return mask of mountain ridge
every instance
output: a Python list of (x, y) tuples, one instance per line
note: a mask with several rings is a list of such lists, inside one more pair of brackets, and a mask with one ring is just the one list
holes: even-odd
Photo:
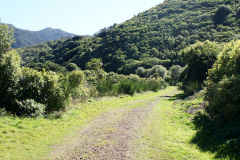
[(62, 38), (73, 37), (77, 35), (75, 34), (69, 33), (60, 29), (56, 29), (49, 27), (36, 31), (32, 31), (25, 29), (18, 28), (11, 24), (7, 24), (11, 27), (9, 28), (13, 28), (14, 32), (15, 43), (14, 43), (12, 47), (15, 48), (19, 48), (31, 46), (42, 42), (51, 41), (56, 40)]

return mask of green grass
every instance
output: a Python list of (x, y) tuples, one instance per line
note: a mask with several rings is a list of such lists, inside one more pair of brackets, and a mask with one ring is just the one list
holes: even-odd
[[(142, 136), (138, 141), (140, 147), (139, 148), (137, 156), (139, 160), (140, 159), (146, 160), (149, 159), (157, 160), (161, 159), (162, 160), (167, 159), (167, 160), (171, 159), (182, 160), (186, 159), (187, 160), (191, 159), (192, 160), (203, 160), (214, 159), (214, 154), (209, 152), (203, 152), (195, 145), (191, 143), (191, 138), (195, 135), (196, 131), (193, 124), (191, 119), (195, 116), (187, 113), (183, 110), (183, 106), (179, 103), (174, 105), (174, 100), (169, 99), (165, 99), (160, 101), (154, 108), (153, 112), (150, 116), (152, 117), (146, 123), (146, 127), (143, 128), (142, 132), (143, 132)], [(186, 104), (198, 103), (202, 99), (198, 99), (191, 103), (189, 100)]]
[(99, 115), (110, 110), (115, 109), (119, 107), (125, 107), (132, 103), (132, 107), (140, 104), (138, 103), (133, 103), (134, 101), (145, 99), (150, 99), (159, 95), (170, 92), (175, 89), (172, 87), (167, 88), (158, 92), (147, 92), (143, 94), (138, 94), (132, 97), (128, 96), (114, 97), (106, 97), (99, 100), (78, 105), (64, 113), (61, 118), (57, 119), (37, 118), (39, 119), (25, 118), (21, 118), (10, 116), (0, 116), (0, 160), (33, 160), (40, 159), (44, 157), (48, 154), (53, 144), (59, 143), (68, 135), (72, 134), (86, 124), (90, 120)]

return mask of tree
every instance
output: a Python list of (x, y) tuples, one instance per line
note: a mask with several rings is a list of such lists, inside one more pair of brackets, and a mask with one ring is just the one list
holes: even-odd
[(1, 55), (0, 60), (0, 99), (1, 99), (0, 103), (0, 107), (4, 107), (9, 110), (13, 110), (16, 101), (17, 89), (18, 82), (21, 75), (20, 58), (15, 51), (11, 51)]
[(223, 5), (219, 7), (214, 16), (214, 20), (215, 24), (221, 24), (225, 22), (228, 15), (232, 12), (231, 9), (232, 8), (227, 7), (229, 6)]
[(86, 68), (92, 70), (94, 70), (95, 71), (98, 78), (99, 79), (103, 78), (104, 76), (104, 72), (102, 68), (103, 64), (101, 59), (97, 58), (94, 58), (92, 59), (87, 63)]
[(240, 7), (239, 7), (236, 14), (237, 19), (240, 19)]
[(175, 85), (179, 82), (180, 74), (182, 73), (183, 69), (181, 66), (177, 65), (173, 65), (169, 70), (170, 76), (170, 81), (171, 85)]
[(138, 67), (136, 71), (136, 74), (141, 77), (146, 77), (147, 76), (146, 73), (146, 69), (142, 67)]
[(102, 64), (103, 66), (102, 60), (98, 58), (93, 58), (87, 63), (86, 68), (92, 70), (98, 70), (102, 69)]
[(147, 70), (147, 73), (148, 77), (153, 77), (154, 75), (155, 79), (157, 77), (161, 77), (162, 79), (166, 79), (165, 78), (167, 74), (167, 69), (161, 65), (156, 65), (154, 66), (150, 69)]
[(209, 70), (207, 79), (205, 82), (206, 85), (205, 92), (206, 109), (211, 118), (219, 119), (224, 120), (232, 120), (239, 119), (240, 113), (240, 105), (239, 107), (240, 101), (240, 40), (236, 40), (238, 41), (233, 41), (226, 44), (218, 59), (215, 63), (212, 69)]
[(204, 42), (198, 42), (186, 48), (181, 51), (182, 62), (186, 64), (187, 66), (180, 76), (180, 79), (183, 83), (183, 89), (185, 92), (192, 93), (200, 90), (202, 87), (203, 82), (206, 78), (208, 69), (212, 68), (212, 66), (216, 60), (217, 56), (221, 49), (215, 42), (206, 41)]
[(2, 24), (0, 21), (0, 57), (2, 54), (6, 54), (5, 53), (10, 51), (11, 47), (11, 45), (12, 45), (14, 41), (13, 36), (13, 29), (9, 29), (9, 26), (5, 24)]

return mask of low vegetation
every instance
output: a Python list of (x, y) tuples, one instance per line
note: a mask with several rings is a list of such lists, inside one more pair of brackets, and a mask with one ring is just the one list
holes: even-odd
[[(199, 160), (214, 159), (214, 153), (204, 151), (200, 150), (196, 144), (191, 143), (192, 137), (196, 134), (196, 130), (193, 123), (194, 114), (190, 114), (185, 111), (191, 109), (187, 107), (192, 106), (199, 107), (199, 102), (202, 103), (201, 99), (193, 99), (189, 100), (179, 101), (177, 95), (173, 95), (169, 97), (160, 97), (163, 98), (154, 108), (149, 120), (146, 121), (146, 125), (142, 128), (143, 134), (140, 139), (139, 137), (138, 144), (138, 155), (137, 159), (185, 159), (197, 159)], [(178, 92), (179, 95), (182, 92)]]
[(115, 109), (128, 106), (132, 108), (131, 104), (140, 100), (155, 97), (164, 92), (169, 92), (171, 88), (162, 91), (156, 92), (149, 92), (132, 96), (110, 97), (106, 97), (95, 100), (92, 99), (85, 103), (81, 103), (77, 105), (71, 106), (71, 108), (65, 112), (55, 112), (38, 118), (18, 117), (10, 115), (2, 110), (0, 110), (0, 159), (16, 160), (17, 159), (25, 160), (40, 159), (44, 157), (51, 150), (51, 146), (57, 143), (61, 143), (69, 140), (67, 139), (63, 139), (67, 136), (71, 135), (73, 136), (77, 134), (79, 129), (85, 125), (92, 119), (99, 115), (109, 111)]

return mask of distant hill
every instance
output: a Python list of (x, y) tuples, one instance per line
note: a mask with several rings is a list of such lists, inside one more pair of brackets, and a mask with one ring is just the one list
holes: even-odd
[(56, 42), (42, 46), (38, 46), (27, 48), (18, 52), (23, 56), (26, 64), (33, 66), (38, 63), (42, 64), (48, 61), (64, 66), (70, 63), (74, 63), (84, 70), (86, 64), (90, 59), (95, 57), (103, 60), (103, 66), (106, 71), (112, 71), (125, 74), (135, 73), (135, 70), (139, 67), (150, 68), (156, 65), (162, 65), (168, 68), (175, 64), (181, 64), (179, 61), (179, 51), (192, 44), (198, 41), (203, 41), (207, 40), (214, 41), (221, 43), (229, 42), (231, 40), (240, 38), (240, 0), (164, 0), (166, 1), (142, 13), (123, 23), (114, 25), (110, 27), (103, 29), (92, 38), (71, 38), (60, 43)]
[(42, 30), (38, 31), (31, 31), (18, 28), (12, 25), (8, 25), (14, 29), (14, 36), (16, 43), (11, 47), (16, 48), (20, 48), (24, 47), (29, 46), (43, 42), (55, 40), (62, 38), (69, 37), (73, 37), (74, 35), (74, 34), (66, 32), (60, 29), (46, 28)]

